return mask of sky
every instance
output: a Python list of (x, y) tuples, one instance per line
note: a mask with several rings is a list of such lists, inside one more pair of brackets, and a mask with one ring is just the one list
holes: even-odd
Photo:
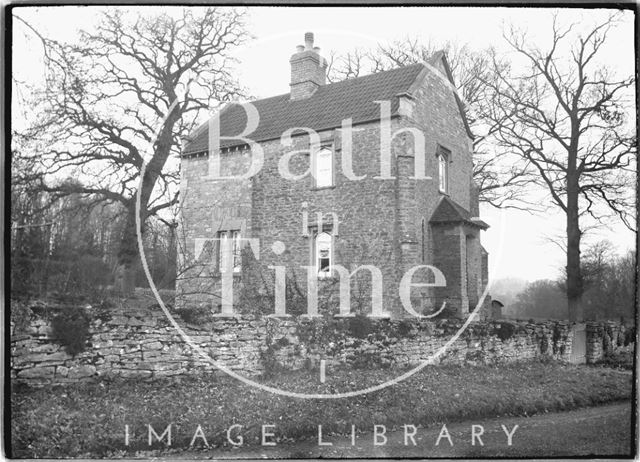
[[(466, 43), (473, 49), (482, 49), (491, 46), (502, 52), (509, 53), (502, 36), (503, 26), (511, 24), (527, 31), (530, 42), (545, 48), (549, 42), (552, 13), (556, 10), (561, 24), (576, 23), (576, 29), (587, 27), (606, 15), (608, 11), (596, 9), (572, 9), (472, 7), (333, 7), (253, 7), (249, 9), (248, 29), (255, 38), (238, 50), (238, 79), (254, 97), (266, 97), (289, 92), (290, 73), (289, 59), (296, 46), (303, 43), (304, 32), (315, 33), (315, 45), (320, 47), (323, 55), (328, 56), (331, 51), (342, 53), (361, 47), (366, 48), (409, 36), (425, 41)], [(490, 278), (513, 277), (532, 280), (558, 277), (564, 264), (564, 253), (550, 238), (561, 236), (565, 227), (563, 215), (552, 209), (547, 213), (536, 215), (521, 210), (498, 210), (489, 206), (481, 206), (481, 216), (491, 227), (482, 236), (483, 244), (490, 254)], [(26, 19), (41, 32), (62, 40), (73, 40), (77, 29), (91, 26), (97, 16), (97, 7), (74, 7), (18, 8), (13, 12)], [(625, 10), (623, 24), (611, 32), (607, 47), (602, 54), (604, 64), (622, 76), (634, 74), (633, 13)], [(18, 78), (26, 80), (37, 78), (43, 71), (37, 43), (16, 28), (14, 35), (14, 72)], [(586, 236), (587, 242), (607, 238), (622, 252), (635, 247), (635, 235), (621, 224), (612, 222), (610, 228), (600, 229)], [(138, 8), (158, 10), (158, 6)]]

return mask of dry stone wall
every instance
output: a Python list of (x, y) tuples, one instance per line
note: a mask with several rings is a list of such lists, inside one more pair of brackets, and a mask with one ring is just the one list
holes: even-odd
[(634, 351), (635, 343), (635, 330), (624, 326), (620, 323), (611, 321), (605, 321), (601, 322), (590, 322), (586, 324), (586, 362), (591, 364), (596, 362), (603, 358), (608, 354), (613, 354), (625, 351)]
[[(374, 320), (363, 317), (341, 319), (292, 317), (283, 319), (245, 316), (230, 318), (217, 318), (197, 325), (186, 323), (176, 315), (178, 322), (194, 342), (214, 360), (231, 369), (247, 376), (282, 370), (313, 369), (324, 359), (328, 367), (409, 367), (430, 359), (435, 363), (494, 364), (544, 357), (568, 360), (573, 337), (571, 324), (554, 321), (537, 323), (502, 321), (472, 323), (442, 354), (437, 354), (460, 328), (463, 322), (454, 318), (437, 321), (417, 320)], [(144, 309), (123, 307), (99, 312), (92, 308), (86, 308), (91, 320), (85, 350), (72, 356), (55, 336), (50, 322), (64, 307), (53, 307), (42, 305), (20, 306), (21, 320), (13, 319), (16, 302), (12, 305), (11, 338), (11, 376), (13, 380), (32, 384), (73, 382), (104, 377), (147, 379), (182, 376), (206, 372), (222, 373), (186, 344), (157, 306)], [(614, 325), (595, 324), (588, 326), (588, 357), (591, 362), (602, 356), (611, 345), (617, 345), (619, 328)], [(615, 341), (611, 341), (611, 332), (615, 332)]]

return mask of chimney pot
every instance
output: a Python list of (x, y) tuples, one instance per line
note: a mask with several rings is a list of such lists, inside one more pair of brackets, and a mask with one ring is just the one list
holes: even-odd
[(314, 39), (314, 35), (312, 32), (308, 32), (306, 33), (305, 34), (305, 45), (307, 50), (309, 50), (313, 48)]
[(300, 45), (296, 47), (296, 53), (290, 58), (291, 68), (291, 88), (290, 99), (295, 100), (303, 99), (311, 97), (318, 88), (326, 83), (327, 61), (319, 55), (320, 47), (313, 47), (314, 41), (314, 34), (308, 31), (305, 35), (305, 46)]

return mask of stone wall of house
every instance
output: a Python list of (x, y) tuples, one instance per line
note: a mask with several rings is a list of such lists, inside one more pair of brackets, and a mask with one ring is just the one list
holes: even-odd
[[(323, 220), (334, 233), (334, 262), (350, 269), (362, 264), (378, 266), (383, 275), (385, 304), (395, 317), (407, 316), (399, 303), (398, 286), (405, 271), (418, 264), (435, 264), (446, 274), (447, 288), (436, 292), (431, 288), (413, 288), (413, 307), (419, 312), (433, 312), (445, 301), (461, 317), (466, 316), (483, 291), (479, 232), (456, 229), (457, 239), (437, 240), (439, 231), (431, 228), (429, 221), (442, 195), (438, 190), (437, 146), (443, 146), (451, 152), (449, 171), (449, 196), (464, 208), (472, 210), (478, 192), (470, 187), (472, 164), (469, 138), (452, 90), (445, 82), (444, 69), (440, 74), (429, 69), (413, 90), (412, 101), (400, 117), (394, 117), (390, 123), (390, 133), (399, 133), (392, 138), (390, 178), (381, 180), (381, 123), (359, 123), (353, 129), (351, 169), (357, 180), (349, 178), (343, 166), (343, 141), (340, 129), (329, 129), (318, 132), (320, 145), (331, 147), (334, 153), (334, 186), (316, 189), (312, 176), (303, 174), (310, 169), (310, 138), (301, 131), (296, 132), (290, 145), (286, 145), (278, 139), (260, 142), (264, 155), (264, 165), (252, 179), (235, 182), (230, 180), (206, 181), (209, 166), (207, 156), (187, 156), (182, 158), (184, 200), (183, 205), (184, 244), (181, 254), (186, 267), (196, 267), (180, 275), (178, 282), (179, 302), (182, 306), (215, 305), (219, 290), (215, 264), (207, 261), (216, 252), (196, 252), (196, 239), (215, 235), (217, 230), (231, 228), (217, 225), (211, 216), (219, 207), (231, 209), (223, 214), (239, 219), (233, 223), (243, 229), (243, 236), (260, 239), (259, 260), (243, 261), (243, 270), (234, 280), (234, 286), (258, 292), (274, 278), (274, 266), (286, 266), (288, 275), (302, 291), (306, 291), (306, 267), (312, 264), (312, 235), (318, 226), (317, 213), (325, 214)], [(416, 149), (415, 137), (407, 129), (415, 129), (424, 134), (426, 155), (425, 168), (430, 179), (413, 179)], [(230, 170), (246, 172), (251, 153), (246, 149), (222, 154)], [(431, 282), (432, 275), (422, 270), (415, 275), (414, 283)], [(284, 178), (278, 169), (292, 152), (287, 164), (290, 174), (299, 179)], [(271, 250), (276, 242), (285, 243), (286, 251), (277, 254)], [(242, 214), (233, 209), (234, 199), (241, 208)], [(468, 250), (466, 234), (474, 238)], [(435, 254), (438, 250), (447, 254), (442, 257)]]
[[(380, 173), (379, 145), (380, 129), (379, 124), (363, 124), (354, 129), (352, 144), (352, 168), (355, 175), (365, 177), (359, 180), (348, 180), (342, 169), (343, 147), (339, 129), (320, 132), (321, 143), (334, 147), (334, 187), (317, 189), (311, 176), (294, 181), (284, 178), (278, 171), (278, 165), (283, 156), (293, 151), (301, 151), (289, 161), (291, 173), (301, 174), (310, 167), (309, 155), (303, 152), (309, 150), (310, 141), (307, 136), (295, 136), (291, 146), (283, 146), (279, 140), (263, 143), (265, 162), (263, 169), (254, 177), (252, 227), (261, 242), (260, 272), (264, 275), (272, 275), (273, 271), (269, 266), (285, 266), (289, 275), (302, 291), (306, 293), (306, 271), (302, 268), (312, 264), (313, 235), (319, 228), (318, 214), (322, 214), (323, 227), (334, 235), (334, 262), (351, 270), (360, 265), (374, 265), (382, 271), (385, 305), (392, 311), (398, 296), (398, 255), (397, 200), (394, 180), (375, 179)], [(271, 250), (276, 240), (284, 243), (287, 249), (281, 254), (274, 254)], [(392, 175), (396, 171), (392, 165)]]
[[(277, 140), (263, 142), (264, 166), (250, 181), (237, 183), (230, 180), (208, 181), (208, 157), (182, 158), (183, 186), (187, 191), (183, 204), (183, 231), (182, 266), (190, 269), (181, 274), (177, 283), (178, 300), (181, 306), (213, 305), (219, 296), (219, 285), (215, 267), (215, 248), (208, 253), (196, 252), (196, 239), (212, 236), (227, 226), (212, 225), (215, 221), (212, 216), (228, 198), (231, 206), (234, 197), (238, 197), (239, 204), (250, 204), (238, 217), (245, 237), (259, 238), (259, 250), (245, 253), (242, 270), (234, 280), (234, 287), (244, 287), (247, 292), (261, 292), (264, 285), (271, 286), (275, 273), (271, 266), (284, 266), (290, 279), (302, 292), (306, 292), (306, 267), (312, 264), (311, 254), (313, 234), (319, 227), (318, 213), (323, 214), (323, 224), (334, 233), (334, 261), (349, 268), (363, 264), (376, 265), (383, 275), (385, 306), (394, 307), (397, 303), (400, 273), (398, 259), (399, 246), (396, 187), (393, 179), (382, 180), (373, 178), (380, 174), (379, 149), (380, 128), (378, 124), (359, 125), (353, 135), (353, 150), (352, 167), (355, 175), (367, 177), (357, 181), (348, 180), (341, 171), (342, 142), (339, 130), (327, 130), (319, 133), (321, 142), (334, 148), (335, 183), (333, 187), (317, 189), (311, 176), (295, 180), (284, 178), (279, 171), (280, 160), (287, 154), (298, 151), (287, 163), (291, 174), (299, 175), (309, 169), (309, 137), (295, 136), (290, 147)], [(251, 155), (248, 150), (224, 154), (225, 162), (237, 171), (245, 171)], [(286, 249), (280, 255), (272, 251), (275, 242), (283, 243)], [(394, 152), (403, 148), (395, 145), (403, 142), (399, 138), (394, 141)], [(396, 166), (392, 163), (392, 175), (396, 174)]]
[[(439, 191), (438, 160), (436, 155), (439, 145), (450, 152), (448, 171), (448, 197), (477, 217), (477, 189), (472, 184), (472, 142), (467, 133), (453, 90), (447, 83), (446, 74), (442, 62), (438, 61), (434, 64), (438, 70), (429, 67), (422, 80), (417, 81), (411, 92), (414, 98), (414, 109), (399, 119), (398, 126), (418, 129), (424, 134), (426, 153), (426, 170), (433, 180), (411, 180), (407, 174), (402, 181), (409, 184), (413, 200), (408, 203), (412, 208), (406, 212), (410, 218), (405, 225), (409, 235), (416, 237), (407, 241), (406, 263), (417, 264), (424, 248), (426, 263), (434, 265), (444, 273), (448, 287), (420, 291), (425, 311), (429, 311), (440, 306), (445, 300), (450, 310), (460, 317), (466, 317), (480, 300), (484, 287), (482, 280), (483, 275), (481, 238), (479, 229), (453, 224), (435, 224), (429, 222), (443, 194)], [(404, 155), (411, 154), (411, 149), (404, 149)], [(410, 258), (414, 252), (416, 257)]]
[[(181, 214), (178, 233), (179, 257), (179, 270), (176, 283), (177, 299), (178, 305), (203, 306), (210, 308), (220, 300), (220, 269), (217, 261), (219, 241), (216, 240), (221, 232), (241, 231), (242, 236), (252, 236), (250, 216), (251, 212), (251, 194), (252, 182), (248, 179), (213, 179), (208, 155), (194, 155), (181, 161)], [(246, 150), (233, 150), (220, 156), (220, 176), (240, 176), (249, 170), (251, 162), (250, 152)]]

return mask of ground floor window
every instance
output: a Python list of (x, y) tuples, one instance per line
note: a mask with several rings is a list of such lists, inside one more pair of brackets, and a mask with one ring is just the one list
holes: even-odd
[(313, 235), (312, 246), (312, 264), (316, 269), (319, 278), (328, 278), (331, 274), (331, 267), (333, 264), (333, 237), (330, 231), (325, 230), (320, 232), (316, 231)]
[(233, 272), (238, 274), (241, 270), (241, 244), (240, 239), (241, 235), (239, 230), (228, 230), (218, 232), (219, 244), (219, 257), (218, 259), (220, 272), (225, 272), (230, 263)]

